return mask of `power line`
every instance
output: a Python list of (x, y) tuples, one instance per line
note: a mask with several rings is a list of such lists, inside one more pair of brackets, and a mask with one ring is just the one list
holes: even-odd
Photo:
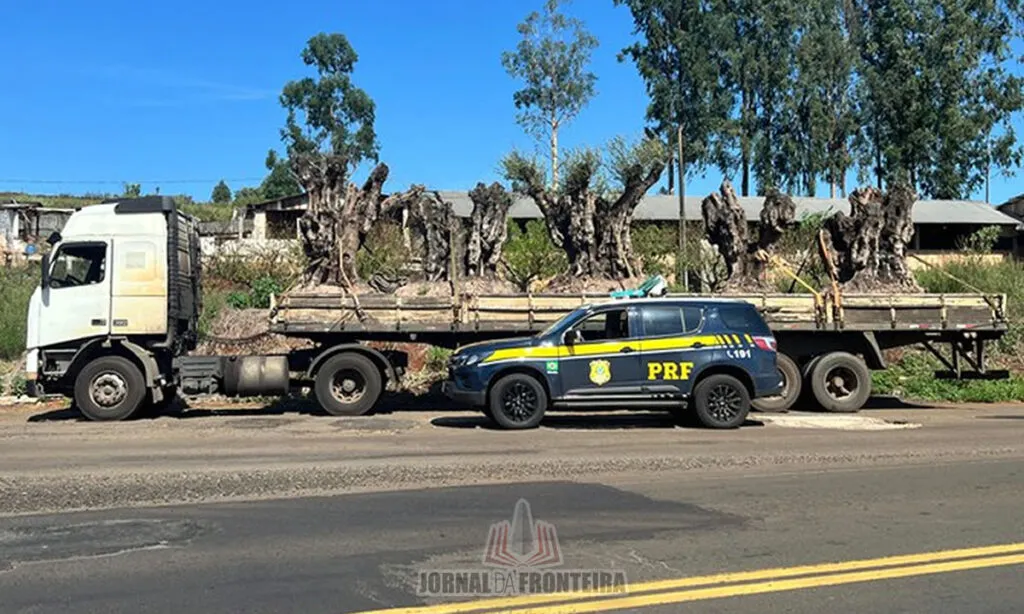
[(220, 181), (233, 182), (263, 181), (263, 177), (244, 177), (242, 178), (189, 179), (142, 180), (133, 180), (129, 181), (121, 180), (48, 180), (26, 179), (0, 179), (0, 183), (9, 184), (53, 185), (111, 184), (116, 185), (121, 185), (125, 183), (154, 184), (188, 184), (215, 183)]

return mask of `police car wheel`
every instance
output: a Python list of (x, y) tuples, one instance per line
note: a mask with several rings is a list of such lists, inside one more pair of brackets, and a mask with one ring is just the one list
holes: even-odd
[(870, 372), (863, 360), (852, 354), (845, 352), (832, 352), (816, 359), (810, 370), (809, 380), (815, 400), (825, 411), (836, 413), (850, 413), (859, 411), (871, 394), (871, 379)]
[(783, 379), (783, 388), (780, 395), (760, 398), (752, 401), (753, 408), (762, 412), (783, 412), (788, 410), (799, 400), (803, 386), (803, 378), (799, 368), (793, 359), (780, 352), (777, 356), (777, 368)]
[(695, 388), (693, 400), (695, 412), (700, 423), (706, 427), (717, 429), (736, 429), (744, 423), (751, 407), (750, 396), (746, 386), (736, 378), (725, 374), (714, 374), (700, 381)]
[(503, 377), (491, 389), (487, 415), (501, 428), (518, 430), (536, 428), (542, 420), (548, 404), (548, 398), (545, 389), (537, 379), (529, 375), (516, 373)]

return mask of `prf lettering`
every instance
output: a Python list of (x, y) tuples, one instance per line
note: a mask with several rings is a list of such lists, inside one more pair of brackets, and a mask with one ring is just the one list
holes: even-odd
[(647, 364), (649, 380), (688, 380), (690, 376), (694, 363), (690, 362), (651, 362)]

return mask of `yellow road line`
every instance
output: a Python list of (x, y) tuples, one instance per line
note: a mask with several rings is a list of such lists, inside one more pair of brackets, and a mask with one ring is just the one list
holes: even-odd
[(614, 610), (635, 607), (653, 606), (778, 592), (902, 578), (1002, 566), (1024, 564), (1024, 554), (979, 558), (865, 571), (853, 572), (784, 580), (773, 580), (744, 584), (662, 593), (657, 593), (579, 603), (569, 603), (533, 608), (512, 610), (517, 614), (576, 614)]
[[(883, 568), (921, 564), (1024, 552), (1024, 542), (1017, 543), (884, 557), (880, 558), (766, 569), (653, 581), (644, 583), (630, 583), (627, 588), (634, 598), (637, 594), (711, 585), (768, 580), (776, 580), (814, 574), (834, 574), (868, 569)], [(542, 594), (493, 598), (455, 603), (387, 609), (364, 613), (369, 614), (456, 614), (493, 610), (505, 611), (512, 608), (577, 601), (602, 596), (594, 593), (548, 593)]]

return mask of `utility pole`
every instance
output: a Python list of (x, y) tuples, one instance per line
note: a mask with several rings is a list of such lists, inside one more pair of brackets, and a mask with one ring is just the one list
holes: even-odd
[(688, 265), (685, 261), (687, 244), (685, 204), (685, 184), (683, 130), (683, 126), (680, 122), (677, 131), (677, 139), (678, 155), (677, 153), (679, 220), (678, 237), (679, 243), (677, 268), (682, 279), (684, 292), (689, 292)]

